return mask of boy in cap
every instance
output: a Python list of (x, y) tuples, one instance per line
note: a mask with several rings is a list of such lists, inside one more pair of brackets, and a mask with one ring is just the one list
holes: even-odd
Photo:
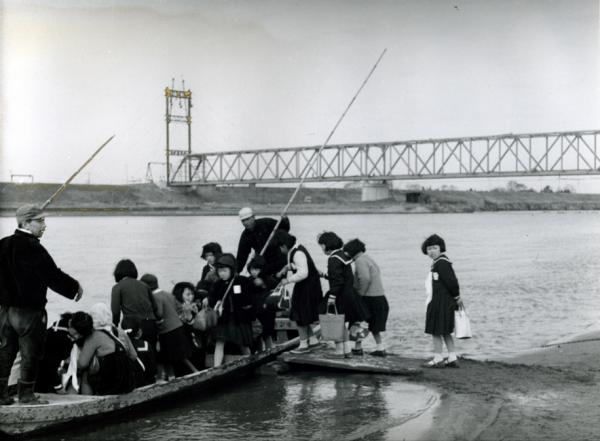
[(83, 291), (78, 281), (59, 269), (46, 249), (39, 242), (46, 228), (45, 215), (39, 206), (29, 204), (19, 207), (16, 213), (18, 226), (13, 235), (0, 239), (0, 405), (12, 404), (14, 400), (8, 395), (7, 388), (9, 375), (17, 353), (21, 353), (20, 378), (18, 384), (19, 404), (47, 404), (47, 401), (39, 399), (33, 392), (40, 364), (44, 351), (47, 317), (45, 306), (47, 302), (46, 296), (48, 288), (66, 297), (77, 301), (81, 298)]

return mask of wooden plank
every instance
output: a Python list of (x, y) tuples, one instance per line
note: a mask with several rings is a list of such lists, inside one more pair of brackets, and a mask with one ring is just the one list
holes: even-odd
[(348, 371), (382, 374), (412, 376), (421, 374), (422, 370), (417, 367), (419, 361), (406, 358), (391, 354), (386, 357), (377, 357), (366, 354), (362, 356), (353, 356), (350, 358), (334, 358), (332, 348), (318, 348), (308, 353), (300, 354), (285, 353), (279, 358), (290, 365)]

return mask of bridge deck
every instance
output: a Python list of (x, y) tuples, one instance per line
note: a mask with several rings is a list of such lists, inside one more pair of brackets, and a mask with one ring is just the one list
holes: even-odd
[(556, 132), (529, 134), (510, 134), (476, 137), (431, 139), (353, 144), (329, 145), (320, 151), (320, 146), (204, 153), (173, 152), (172, 158), (177, 162), (169, 176), (169, 185), (188, 186), (193, 185), (248, 184), (266, 183), (275, 184), (299, 182), (306, 175), (306, 182), (368, 180), (382, 180), (524, 176), (573, 175), (600, 174), (600, 153), (598, 149), (599, 130)]

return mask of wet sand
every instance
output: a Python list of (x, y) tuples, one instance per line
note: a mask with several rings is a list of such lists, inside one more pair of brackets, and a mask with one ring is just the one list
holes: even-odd
[(600, 388), (598, 384), (600, 380), (600, 332), (568, 342), (529, 352), (510, 359), (498, 361), (481, 361), (462, 359), (458, 369), (425, 369), (422, 377), (410, 380), (436, 387), (441, 393), (441, 403), (434, 411), (430, 429), (422, 436), (423, 440), (597, 440), (600, 433)]

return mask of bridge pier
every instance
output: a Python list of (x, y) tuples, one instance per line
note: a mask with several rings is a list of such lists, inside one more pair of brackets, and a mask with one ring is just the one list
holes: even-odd
[(390, 187), (387, 181), (366, 181), (362, 183), (362, 188), (361, 201), (363, 202), (381, 200), (390, 198)]

